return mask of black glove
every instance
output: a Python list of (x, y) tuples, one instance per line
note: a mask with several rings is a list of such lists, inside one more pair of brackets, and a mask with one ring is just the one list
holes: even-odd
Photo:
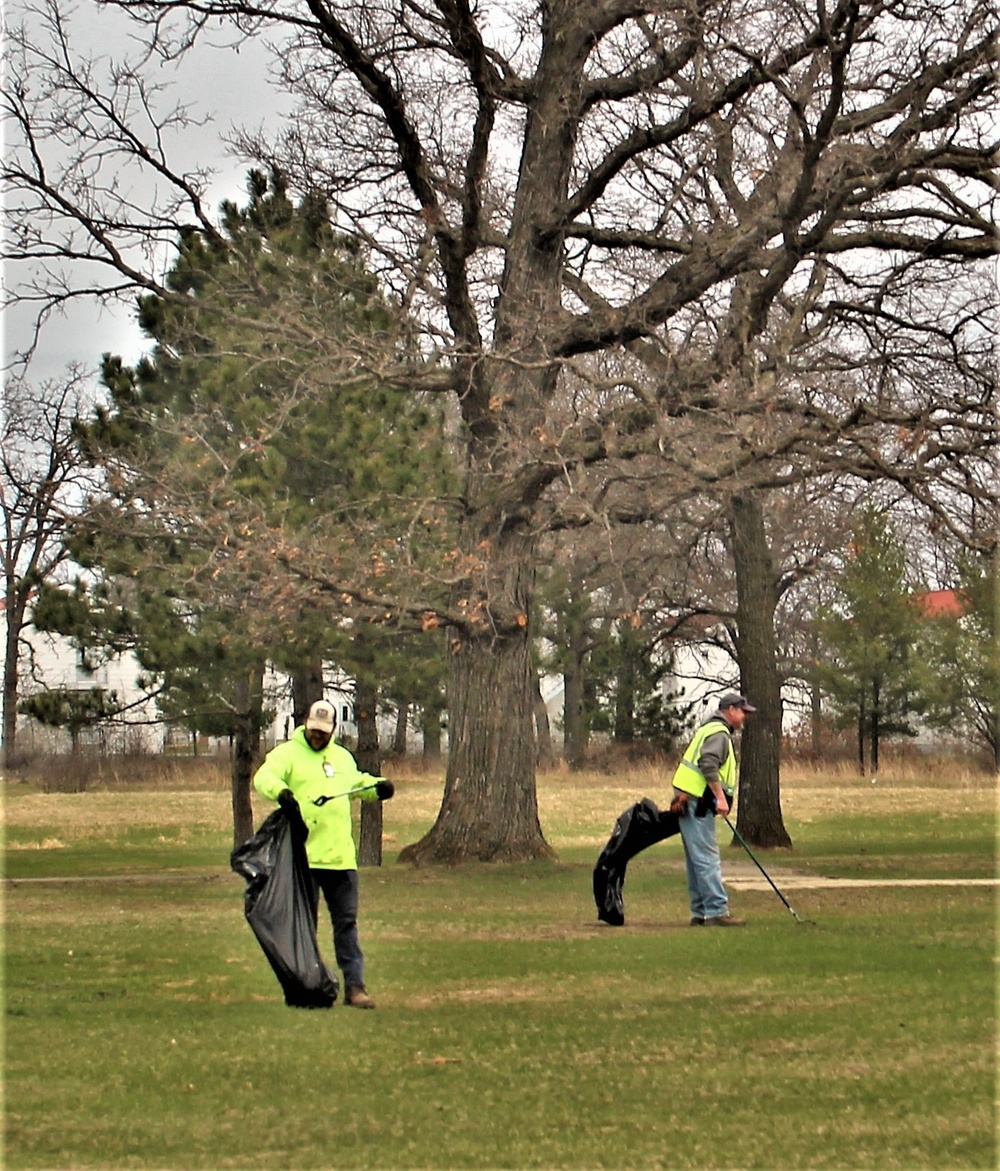
[(375, 788), (377, 796), (379, 800), (387, 800), (393, 797), (395, 791), (395, 787), (392, 781), (383, 779), (376, 782)]
[(710, 789), (706, 788), (704, 793), (698, 800), (695, 812), (696, 818), (702, 818), (711, 813), (714, 816), (716, 808), (716, 798)]
[(278, 793), (277, 801), (280, 807), (289, 813), (293, 812), (298, 813), (299, 809), (298, 803), (291, 789), (287, 788)]

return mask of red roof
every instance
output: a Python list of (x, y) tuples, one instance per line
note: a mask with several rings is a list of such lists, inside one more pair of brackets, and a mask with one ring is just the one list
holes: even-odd
[(968, 609), (968, 599), (958, 591), (950, 589), (942, 589), (914, 595), (914, 600), (920, 607), (923, 616), (927, 618), (954, 617), (961, 617)]

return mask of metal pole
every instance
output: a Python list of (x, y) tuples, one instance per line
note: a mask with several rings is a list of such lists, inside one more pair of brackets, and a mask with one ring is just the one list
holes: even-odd
[(737, 839), (783, 903), (799, 923), (808, 922), (801, 919), (767, 873), (764, 868), (755, 856), (742, 836), (731, 822), (727, 816), (723, 815), (725, 821)]
[(317, 806), (321, 806), (330, 801), (343, 797), (372, 790), (377, 787), (377, 782), (369, 785), (350, 790), (337, 794), (328, 796), (324, 795), (314, 799), (312, 803)]

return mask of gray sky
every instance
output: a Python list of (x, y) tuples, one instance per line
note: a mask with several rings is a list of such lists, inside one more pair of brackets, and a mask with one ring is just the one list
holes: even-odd
[[(258, 42), (239, 48), (200, 46), (177, 66), (161, 66), (155, 79), (170, 85), (170, 103), (184, 103), (200, 116), (211, 115), (209, 124), (187, 129), (177, 141), (173, 161), (176, 168), (205, 167), (216, 171), (207, 202), (214, 210), (225, 197), (243, 202), (247, 164), (230, 156), (223, 139), (233, 126), (275, 125), (292, 108), (292, 100), (271, 87), (266, 76), (270, 53)], [(35, 384), (60, 376), (70, 362), (96, 369), (105, 351), (116, 352), (132, 363), (146, 347), (129, 305), (100, 305), (95, 302), (74, 301), (66, 311), (49, 319), (26, 377)], [(90, 0), (83, 0), (72, 17), (70, 27), (73, 41), (82, 55), (112, 56), (120, 60), (128, 53), (135, 30), (121, 13), (98, 7)], [(5, 359), (28, 342), (32, 317), (30, 308), (13, 306), (4, 313), (2, 328)], [(22, 3), (6, 4), (6, 21), (16, 23), (24, 9)], [(6, 272), (7, 281), (13, 282), (15, 273)]]

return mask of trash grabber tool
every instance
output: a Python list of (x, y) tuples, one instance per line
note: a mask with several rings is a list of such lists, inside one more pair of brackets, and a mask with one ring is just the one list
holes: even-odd
[(346, 796), (371, 790), (377, 788), (377, 782), (369, 785), (350, 790), (334, 795), (322, 795), (311, 802), (316, 806), (322, 807), (327, 802)]
[(753, 853), (747, 843), (729, 819), (723, 815), (725, 821), (735, 836), (767, 881), (797, 922), (816, 924), (811, 920), (804, 920), (798, 915), (767, 873)]

